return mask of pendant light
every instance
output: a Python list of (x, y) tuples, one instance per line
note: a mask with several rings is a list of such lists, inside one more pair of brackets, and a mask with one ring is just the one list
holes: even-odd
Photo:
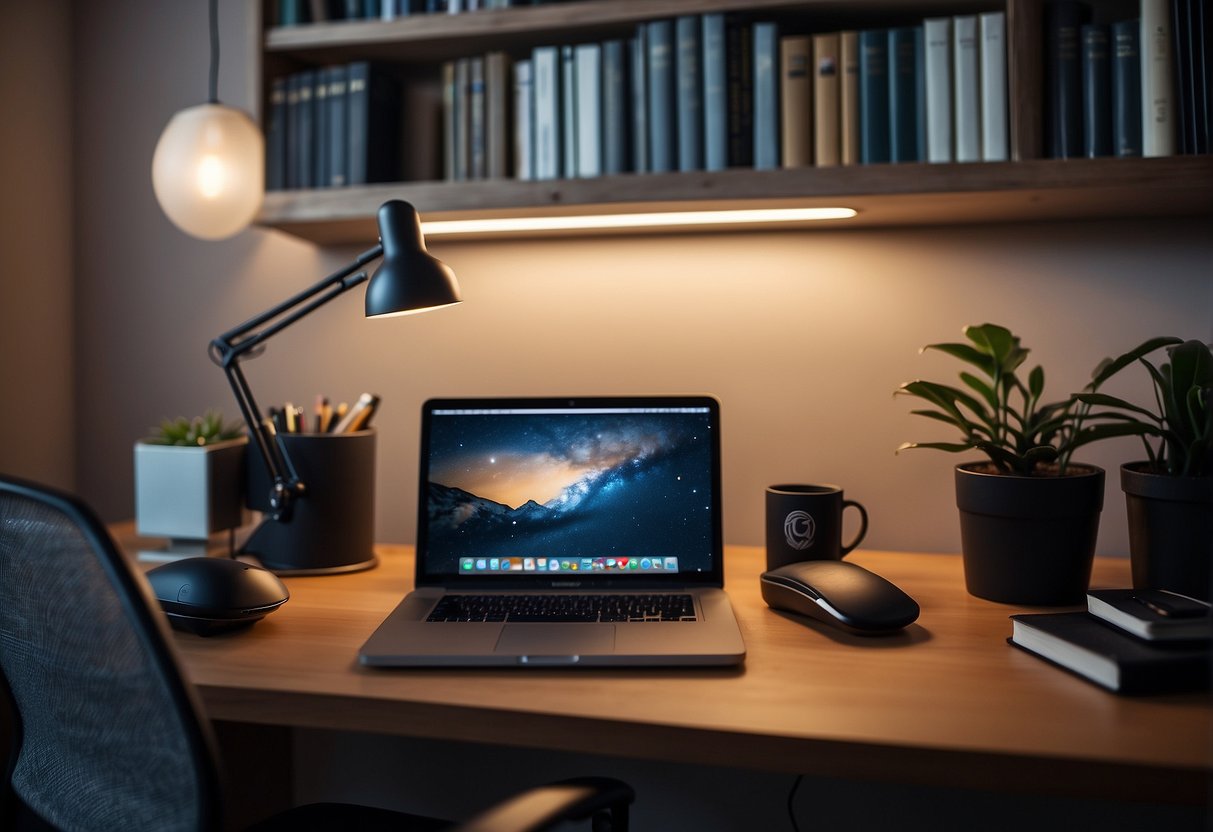
[(232, 236), (246, 227), (255, 216), (261, 204), (264, 187), (264, 141), (260, 129), (245, 112), (219, 104), (217, 93), (219, 50), (217, 14), (217, 0), (209, 0), (210, 42), (209, 98), (207, 103), (179, 111), (172, 117), (158, 140), (152, 162), (152, 181), (157, 200), (168, 218), (184, 232), (200, 239), (216, 240)]

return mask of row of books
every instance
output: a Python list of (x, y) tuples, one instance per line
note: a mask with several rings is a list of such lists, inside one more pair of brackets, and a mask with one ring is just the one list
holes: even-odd
[(274, 23), (279, 26), (292, 26), (312, 23), (348, 20), (388, 20), (419, 14), (455, 14), (490, 9), (499, 9), (557, 2), (572, 2), (572, 0), (278, 0), (275, 10)]
[(1207, 602), (1163, 590), (1101, 589), (1088, 592), (1087, 611), (1012, 615), (1013, 629), (1010, 643), (1110, 690), (1126, 694), (1180, 692), (1208, 689), (1213, 681), (1213, 622)]
[(1147, 157), (1210, 152), (1213, 141), (1213, 14), (1204, 3), (1187, 0), (1139, 0), (1140, 17), (1108, 23), (1092, 22), (1090, 5), (1072, 0), (1060, 0), (1047, 6), (1045, 20), (1047, 114), (1046, 151), (1053, 158), (1116, 156)]

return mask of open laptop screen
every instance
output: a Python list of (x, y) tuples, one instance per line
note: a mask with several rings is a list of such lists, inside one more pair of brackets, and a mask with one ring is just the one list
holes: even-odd
[(544, 400), (472, 400), (427, 402), (423, 416), (420, 513), (418, 528), (418, 576), (450, 585), (469, 583), (548, 583), (543, 578), (595, 583), (720, 581), (720, 559), (718, 406), (713, 398), (675, 398)]

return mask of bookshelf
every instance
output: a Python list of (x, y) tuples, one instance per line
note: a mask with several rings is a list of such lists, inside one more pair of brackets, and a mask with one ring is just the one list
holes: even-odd
[[(416, 204), (427, 220), (499, 217), (844, 205), (860, 211), (855, 218), (812, 223), (814, 227), (847, 228), (1161, 216), (1213, 216), (1213, 155), (1140, 159), (1041, 159), (1041, 0), (1009, 0), (1005, 2), (912, 0), (586, 0), (578, 2), (443, 15), (417, 15), (389, 21), (346, 21), (260, 29), (259, 47), (262, 113), (268, 112), (269, 79), (298, 69), (359, 60), (381, 60), (406, 65), (412, 88), (405, 96), (436, 96), (440, 62), (496, 49), (520, 53), (538, 45), (627, 36), (641, 20), (739, 9), (819, 30), (921, 21), (924, 16), (1006, 10), (1008, 26), (1011, 161), (1002, 163), (888, 164), (769, 170), (733, 169), (715, 172), (625, 174), (585, 179), (530, 181), (498, 179), (452, 182), (430, 180), (268, 193), (257, 222), (324, 245), (362, 244), (376, 237), (375, 212), (385, 199), (400, 198)], [(270, 22), (272, 3), (264, 3), (261, 20)]]

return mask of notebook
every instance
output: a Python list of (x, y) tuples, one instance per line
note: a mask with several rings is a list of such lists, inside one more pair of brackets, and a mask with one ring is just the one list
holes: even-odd
[(422, 413), (415, 586), (362, 647), (358, 659), (367, 666), (734, 665), (742, 662), (746, 651), (733, 610), (723, 588), (719, 405), (713, 397), (430, 400)]

